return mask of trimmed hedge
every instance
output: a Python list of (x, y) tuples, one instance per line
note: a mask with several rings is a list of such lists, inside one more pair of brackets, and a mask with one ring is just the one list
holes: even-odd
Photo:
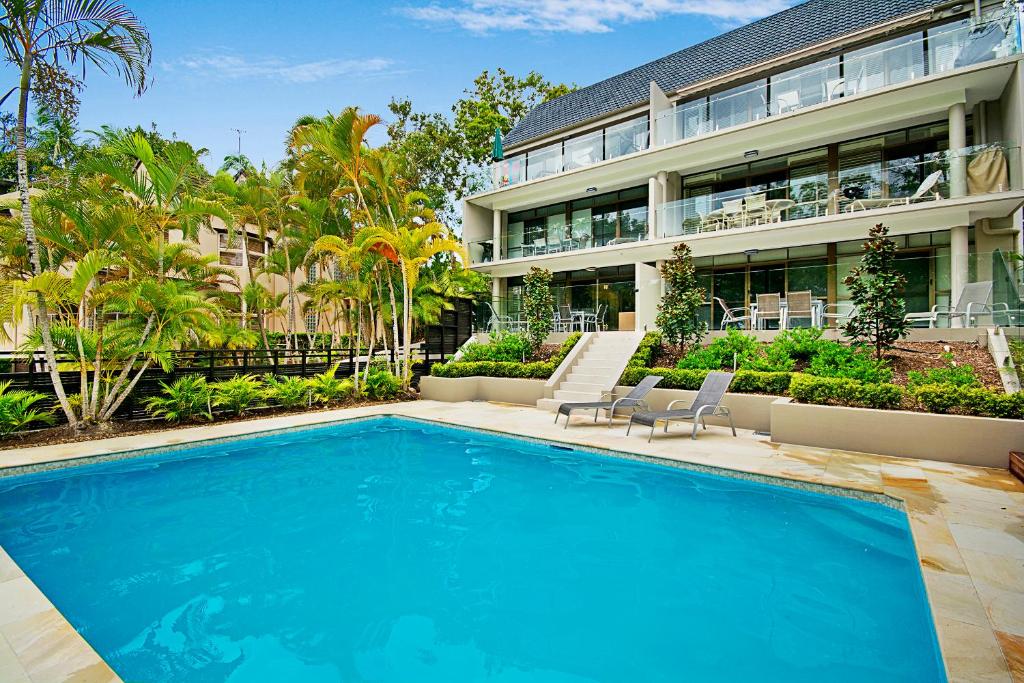
[(636, 350), (627, 363), (627, 368), (639, 367), (642, 368), (649, 368), (653, 365), (657, 351), (662, 347), (662, 335), (658, 332), (647, 332), (641, 341)]
[[(696, 369), (654, 368), (629, 366), (625, 371), (618, 383), (625, 386), (635, 386), (647, 375), (659, 375), (663, 378), (656, 388), (667, 389), (698, 390), (710, 370)], [(731, 393), (748, 393), (778, 395), (785, 394), (795, 373), (781, 372), (766, 372), (741, 370), (736, 372), (730, 389)]]
[(916, 388), (912, 393), (917, 402), (930, 412), (941, 413), (953, 412), (966, 415), (1018, 419), (1024, 419), (1024, 391), (1013, 394), (999, 393), (983, 387), (965, 386), (946, 384), (928, 384)]
[(478, 376), (507, 378), (546, 379), (550, 377), (579, 340), (583, 334), (577, 332), (570, 335), (551, 359), (526, 363), (499, 361), (450, 362), (432, 365), (431, 375), (436, 377), (455, 378)]
[(903, 390), (897, 385), (885, 383), (870, 384), (851, 379), (831, 377), (818, 377), (795, 372), (789, 387), (789, 395), (798, 401), (811, 404), (834, 405), (883, 409), (893, 409), (899, 407), (903, 399)]

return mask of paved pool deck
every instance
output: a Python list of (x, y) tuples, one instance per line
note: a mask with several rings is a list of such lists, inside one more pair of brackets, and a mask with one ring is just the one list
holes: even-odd
[[(686, 425), (677, 425), (665, 437), (659, 430), (649, 445), (645, 429), (626, 437), (624, 420), (611, 428), (580, 415), (567, 430), (552, 424), (553, 414), (528, 407), (480, 402), (454, 403), (416, 401), (213, 425), (178, 428), (162, 432), (71, 444), (0, 451), (0, 469), (72, 461), (134, 450), (188, 445), (199, 441), (382, 414), (400, 415), (595, 448), (632, 453), (701, 466), (888, 495), (903, 501), (910, 521), (949, 679), (958, 682), (1024, 682), (1024, 486), (1006, 471), (935, 462), (776, 444), (744, 430), (734, 439), (725, 428), (711, 427), (692, 442)], [(5, 683), (110, 682), (120, 680), (0, 547), (0, 680)]]

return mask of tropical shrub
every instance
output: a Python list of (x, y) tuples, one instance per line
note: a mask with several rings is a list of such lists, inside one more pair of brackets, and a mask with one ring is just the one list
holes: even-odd
[(888, 383), (892, 377), (892, 371), (884, 360), (875, 358), (864, 348), (836, 343), (829, 343), (821, 346), (812, 358), (806, 372), (813, 376), (849, 379), (867, 383)]
[(213, 406), (221, 408), (234, 415), (241, 415), (248, 410), (259, 406), (263, 404), (265, 394), (263, 386), (259, 379), (254, 375), (250, 374), (236, 375), (230, 379), (211, 384)]
[(483, 344), (474, 342), (464, 347), (459, 362), (493, 361), (510, 362), (522, 362), (533, 354), (529, 341), (524, 334), (499, 332), (491, 336), (489, 343)]
[(677, 368), (684, 369), (706, 369), (710, 370), (733, 369), (734, 359), (738, 367), (742, 367), (743, 363), (761, 354), (762, 345), (754, 336), (745, 334), (735, 329), (729, 329), (725, 336), (714, 339), (709, 345), (693, 350), (677, 362)]
[(789, 372), (795, 367), (795, 361), (789, 357), (783, 348), (763, 344), (752, 335), (748, 335), (734, 329), (729, 329), (724, 337), (720, 337), (712, 341), (708, 346), (695, 349), (681, 359), (677, 364), (677, 368), (686, 369), (731, 370), (734, 366), (739, 369), (767, 372)]
[(792, 376), (789, 388), (789, 395), (796, 400), (804, 403), (887, 409), (898, 408), (902, 401), (904, 392), (899, 386), (886, 383), (868, 383), (841, 377), (821, 377), (797, 373)]
[(887, 237), (888, 229), (881, 224), (876, 224), (869, 232), (869, 238), (864, 244), (864, 251), (859, 265), (851, 270), (850, 274), (844, 281), (857, 312), (844, 327), (845, 334), (853, 339), (866, 342), (875, 348), (875, 357), (881, 359), (884, 350), (891, 348), (894, 342), (907, 334), (908, 324), (905, 320), (905, 301), (902, 295), (906, 285), (906, 278), (897, 268), (896, 261), (897, 245)]
[(480, 376), (513, 378), (546, 379), (551, 376), (582, 336), (579, 331), (569, 335), (556, 353), (548, 361), (538, 361), (526, 363), (518, 362), (480, 361), (471, 362), (455, 361), (432, 365), (431, 376), (453, 378)]
[(313, 401), (323, 405), (333, 404), (349, 398), (354, 393), (354, 382), (348, 379), (344, 380), (335, 377), (340, 363), (336, 363), (330, 369), (307, 380)]
[(398, 396), (401, 386), (401, 380), (393, 375), (386, 367), (378, 366), (372, 366), (369, 370), (365, 381), (362, 388), (366, 396), (374, 400), (391, 400)]
[(266, 374), (263, 379), (265, 390), (265, 398), (285, 408), (295, 408), (307, 405), (309, 401), (310, 391), (309, 384), (305, 379), (298, 377), (278, 377), (272, 374)]
[(38, 408), (34, 407), (38, 402), (46, 398), (45, 394), (28, 390), (9, 390), (11, 382), (0, 382), (0, 437), (6, 436), (14, 432), (19, 431), (37, 423), (42, 424), (52, 424), (54, 420), (52, 409)]
[(555, 300), (550, 288), (550, 284), (552, 276), (551, 271), (536, 267), (532, 267), (523, 278), (523, 304), (527, 327), (527, 336), (531, 349), (535, 352), (542, 345), (553, 328), (553, 316)]
[(1008, 394), (977, 386), (946, 384), (925, 384), (915, 388), (912, 393), (917, 402), (930, 412), (947, 413), (955, 412), (960, 414), (1003, 418), (1024, 419), (1024, 392)]
[(778, 353), (783, 353), (789, 358), (806, 361), (811, 359), (824, 347), (838, 344), (837, 342), (822, 339), (823, 329), (811, 327), (809, 328), (797, 328), (781, 331), (772, 342), (771, 346), (778, 349)]
[(652, 367), (660, 350), (663, 341), (660, 332), (647, 332), (641, 341), (633, 355), (628, 362), (628, 367)]
[(161, 381), (161, 394), (149, 397), (145, 402), (146, 410), (155, 417), (162, 418), (169, 422), (180, 422), (202, 417), (212, 421), (211, 404), (211, 389), (205, 378), (199, 375), (189, 375), (180, 378), (169, 385)]
[(968, 364), (962, 365), (956, 364), (951, 353), (942, 354), (942, 359), (945, 365), (941, 368), (935, 368), (922, 371), (911, 371), (907, 372), (908, 380), (908, 388), (913, 389), (926, 385), (950, 385), (970, 387), (982, 386), (973, 366)]
[(685, 347), (699, 343), (707, 331), (707, 325), (700, 317), (699, 313), (703, 306), (706, 295), (705, 289), (698, 282), (690, 248), (684, 243), (680, 243), (673, 248), (673, 258), (666, 260), (661, 267), (661, 275), (666, 284), (667, 289), (658, 308), (656, 323), (668, 342)]

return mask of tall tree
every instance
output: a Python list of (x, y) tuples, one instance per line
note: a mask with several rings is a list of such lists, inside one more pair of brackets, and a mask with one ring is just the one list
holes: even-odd
[[(146, 86), (147, 70), (151, 62), (151, 42), (146, 28), (126, 6), (116, 2), (98, 2), (94, 0), (0, 0), (3, 15), (0, 19), (0, 38), (6, 59), (20, 70), (16, 132), (18, 189), (21, 203), (21, 217), (34, 275), (40, 275), (42, 271), (32, 218), (29, 191), (26, 130), (30, 95), (33, 89), (33, 76), (44, 71), (62, 70), (62, 63), (85, 66), (90, 64), (104, 71), (116, 71), (137, 94), (141, 94)], [(36, 292), (41, 337), (52, 382), (59, 402), (71, 426), (76, 428), (78, 423), (60, 379), (50, 328), (49, 311), (44, 292)]]
[(666, 260), (661, 267), (661, 274), (667, 285), (667, 289), (658, 308), (656, 323), (669, 342), (683, 346), (699, 343), (707, 330), (707, 325), (700, 317), (700, 310), (704, 304), (706, 292), (697, 279), (690, 248), (684, 242), (673, 247), (673, 258)]
[(871, 344), (875, 349), (876, 358), (881, 358), (884, 351), (889, 348), (899, 339), (906, 336), (909, 325), (905, 319), (905, 302), (903, 295), (906, 285), (906, 277), (898, 270), (896, 260), (897, 244), (887, 237), (888, 228), (879, 223), (869, 230), (869, 238), (863, 245), (864, 251), (859, 265), (852, 269), (844, 282), (850, 293), (851, 302), (856, 308), (856, 313), (844, 327), (844, 333), (853, 339)]

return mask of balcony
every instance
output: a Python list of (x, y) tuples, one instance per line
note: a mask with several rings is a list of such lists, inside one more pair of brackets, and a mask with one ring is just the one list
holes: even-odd
[(1017, 22), (1009, 14), (973, 27), (967, 19), (850, 52), (702, 98), (681, 102), (656, 117), (656, 145), (665, 145), (836, 100), (875, 91), (890, 86), (1016, 54), (1018, 50), (1014, 29)]
[(649, 144), (649, 121), (646, 115), (525, 153), (511, 156), (493, 165), (492, 189), (510, 186), (529, 180), (534, 180), (645, 150)]
[(975, 26), (968, 20), (962, 20), (845, 53), (697, 99), (681, 101), (657, 116), (650, 136), (646, 116), (508, 158), (495, 163), (483, 184), (492, 191), (582, 168), (600, 162), (701, 137), (759, 121), (782, 117), (788, 114), (937, 75), (963, 71), (973, 66), (1018, 54), (1015, 14), (1001, 11), (997, 16)]
[[(595, 221), (589, 216), (578, 216), (570, 223), (559, 223), (544, 230), (503, 234), (500, 247), (501, 260), (558, 255), (594, 248), (629, 245), (647, 240), (649, 235), (648, 222), (648, 211), (646, 207), (638, 207), (620, 211), (615, 215), (604, 215)], [(497, 260), (493, 238), (466, 243), (472, 266)]]
[(926, 154), (921, 161), (898, 160), (851, 165), (836, 175), (818, 174), (729, 191), (710, 193), (662, 204), (657, 208), (657, 237), (662, 238), (725, 231), (741, 228), (766, 227), (801, 219), (856, 214), (861, 212), (926, 203), (940, 203), (944, 200), (997, 193), (1021, 189), (1021, 170), (1012, 166), (1019, 157), (1019, 148), (1001, 144), (990, 144), (955, 150)]

